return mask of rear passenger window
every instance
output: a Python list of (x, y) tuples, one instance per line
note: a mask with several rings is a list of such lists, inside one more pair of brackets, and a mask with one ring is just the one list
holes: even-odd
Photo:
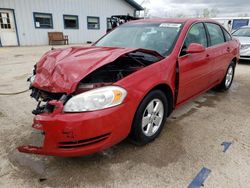
[(232, 38), (230, 34), (224, 29), (223, 30), (225, 37), (226, 41), (228, 41), (232, 40)]
[(224, 35), (222, 30), (220, 26), (216, 24), (210, 23), (206, 23), (206, 24), (208, 31), (208, 32), (210, 36), (211, 42), (211, 46), (212, 46), (223, 43), (225, 42)]

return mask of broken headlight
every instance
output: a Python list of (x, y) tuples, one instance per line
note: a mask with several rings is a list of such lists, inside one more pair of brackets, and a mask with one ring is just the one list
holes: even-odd
[(116, 86), (106, 86), (108, 87), (104, 87), (96, 89), (91, 90), (77, 95), (68, 100), (64, 107), (64, 112), (81, 112), (99, 110), (119, 105), (123, 102), (127, 94), (126, 90), (120, 87)]

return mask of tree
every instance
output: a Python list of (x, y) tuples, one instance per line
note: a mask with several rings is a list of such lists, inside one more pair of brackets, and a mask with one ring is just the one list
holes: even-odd
[(249, 14), (247, 13), (241, 13), (243, 14), (238, 14), (238, 17), (249, 17)]
[(178, 13), (177, 16), (177, 18), (184, 18), (186, 16), (182, 13)]
[(203, 10), (203, 17), (208, 18), (210, 17), (210, 12), (208, 8), (204, 9)]
[(143, 17), (146, 18), (147, 18), (151, 17), (150, 13), (150, 9), (147, 7), (149, 7), (151, 2), (149, 1), (151, 0), (143, 0), (141, 4), (141, 5), (144, 9), (144, 13)]
[(195, 12), (195, 17), (199, 18), (200, 16), (201, 18), (201, 14), (200, 10), (197, 9)]
[(144, 8), (144, 18), (149, 18), (151, 16), (150, 13), (150, 9), (149, 9), (145, 7)]
[(218, 16), (217, 15), (219, 12), (217, 8), (212, 8), (210, 12), (210, 16), (213, 18)]

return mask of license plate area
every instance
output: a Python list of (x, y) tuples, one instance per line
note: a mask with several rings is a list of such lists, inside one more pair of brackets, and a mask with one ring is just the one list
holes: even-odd
[(40, 130), (33, 130), (31, 134), (31, 145), (34, 146), (38, 147), (42, 147), (44, 143), (44, 132)]

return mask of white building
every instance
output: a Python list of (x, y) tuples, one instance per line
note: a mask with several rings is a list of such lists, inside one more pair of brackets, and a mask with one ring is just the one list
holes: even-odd
[(69, 43), (85, 43), (88, 41), (94, 41), (105, 34), (108, 26), (107, 21), (112, 15), (129, 15), (134, 16), (136, 12), (144, 9), (133, 0), (0, 0), (0, 46), (48, 45), (48, 32), (58, 31), (63, 33), (64, 35), (68, 35)]

